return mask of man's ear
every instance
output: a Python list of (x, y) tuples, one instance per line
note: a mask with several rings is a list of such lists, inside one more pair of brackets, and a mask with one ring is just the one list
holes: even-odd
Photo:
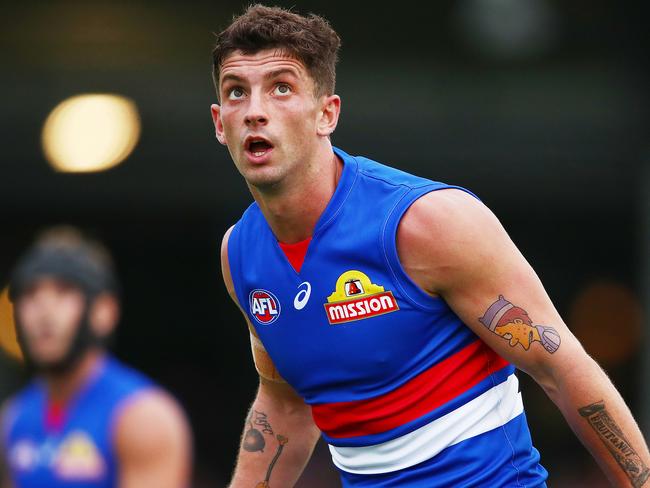
[(227, 145), (227, 142), (220, 116), (221, 109), (218, 104), (211, 104), (211, 113), (215, 129), (216, 139), (223, 145)]
[(115, 328), (119, 319), (120, 309), (117, 299), (114, 295), (107, 293), (102, 293), (96, 297), (90, 307), (89, 314), (89, 323), (92, 330), (97, 336), (102, 338), (108, 336)]
[(329, 136), (333, 133), (337, 126), (341, 107), (341, 98), (337, 95), (329, 95), (321, 98), (321, 105), (319, 117), (317, 124), (317, 134), (323, 136)]

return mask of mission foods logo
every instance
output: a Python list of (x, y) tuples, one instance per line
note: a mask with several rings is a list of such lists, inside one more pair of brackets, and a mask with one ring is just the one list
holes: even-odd
[(367, 275), (360, 271), (350, 270), (344, 273), (337, 279), (335, 291), (327, 298), (328, 303), (324, 304), (329, 323), (334, 325), (368, 318), (400, 310), (391, 291), (385, 291), (383, 287), (372, 283)]
[(73, 480), (94, 479), (100, 478), (104, 475), (106, 468), (104, 461), (98, 449), (89, 435), (84, 432), (76, 431), (69, 435), (60, 447), (58, 455), (55, 462), (55, 469), (61, 478)]
[(256, 321), (264, 325), (268, 325), (276, 321), (280, 314), (281, 309), (279, 300), (271, 292), (260, 289), (255, 289), (250, 292), (249, 297), (249, 309)]
[(91, 481), (98, 481), (105, 477), (106, 471), (106, 463), (100, 451), (87, 433), (80, 430), (74, 430), (61, 440), (48, 441), (38, 444), (26, 439), (20, 440), (10, 448), (8, 454), (9, 462), (14, 469), (20, 472), (32, 472), (43, 469), (52, 469), (57, 478), (75, 483), (83, 482), (85, 487)]

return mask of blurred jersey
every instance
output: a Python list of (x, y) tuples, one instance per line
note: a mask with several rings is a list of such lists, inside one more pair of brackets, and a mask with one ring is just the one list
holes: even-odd
[(345, 487), (349, 487), (543, 486), (547, 473), (539, 464), (539, 454), (532, 444), (513, 366), (490, 350), (454, 313), (442, 299), (429, 296), (412, 281), (401, 266), (395, 243), (398, 225), (406, 210), (422, 195), (451, 186), (423, 179), (360, 157), (353, 157), (334, 149), (345, 165), (334, 195), (318, 221), (302, 262), (287, 258), (256, 203), (251, 204), (229, 237), (229, 263), (238, 299), (282, 377), (311, 405), (314, 420), (322, 432)]
[(3, 420), (3, 444), (11, 479), (16, 488), (114, 488), (118, 484), (117, 463), (114, 442), (116, 421), (121, 411), (137, 394), (154, 386), (149, 380), (139, 373), (123, 365), (113, 358), (108, 357), (101, 360), (92, 376), (63, 410), (49, 404), (45, 384), (42, 380), (35, 380), (11, 400)]

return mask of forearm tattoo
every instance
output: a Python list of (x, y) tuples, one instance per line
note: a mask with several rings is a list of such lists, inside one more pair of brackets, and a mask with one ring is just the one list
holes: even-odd
[(257, 484), (255, 488), (270, 488), (270, 480), (273, 469), (289, 439), (286, 436), (278, 434), (276, 435), (269, 421), (266, 413), (254, 410), (251, 411), (246, 421), (248, 425), (248, 429), (246, 430), (242, 444), (242, 448), (249, 452), (263, 452), (266, 445), (265, 434), (277, 440), (278, 444), (276, 452), (267, 469), (265, 479)]
[(607, 412), (603, 400), (578, 409), (579, 414), (587, 420), (600, 439), (623, 470), (632, 483), (635, 488), (641, 488), (650, 476), (650, 470), (625, 437), (619, 427)]
[(509, 341), (510, 346), (514, 347), (518, 344), (528, 351), (534, 341), (538, 341), (550, 353), (554, 353), (560, 346), (560, 336), (552, 326), (534, 325), (527, 312), (523, 309), (514, 305), (501, 295), (486, 311), (483, 317), (478, 319), (483, 325), (491, 331)]
[(266, 445), (266, 442), (263, 434), (274, 435), (274, 433), (265, 413), (254, 410), (251, 410), (247, 419), (246, 422), (249, 426), (248, 430), (245, 433), (242, 445), (243, 449), (249, 452), (263, 452)]

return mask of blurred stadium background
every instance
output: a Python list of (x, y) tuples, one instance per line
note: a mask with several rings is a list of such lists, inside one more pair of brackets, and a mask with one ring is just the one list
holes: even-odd
[[(273, 3), (327, 16), (343, 40), (337, 92), (343, 97), (343, 116), (333, 142), (352, 154), (362, 154), (427, 177), (469, 187), (493, 209), (542, 280), (560, 312), (588, 350), (608, 372), (648, 434), (650, 430), (650, 368), (646, 310), (650, 297), (650, 115), (645, 14), (633, 3), (602, 0), (446, 0), (428, 3), (405, 1), (387, 8), (376, 2), (334, 1), (277, 2)], [(0, 28), (2, 114), (0, 118), (0, 288), (4, 288), (11, 265), (37, 231), (50, 224), (72, 223), (105, 241), (114, 252), (124, 288), (124, 314), (114, 345), (115, 354), (155, 378), (179, 398), (189, 415), (195, 433), (196, 487), (224, 486), (231, 471), (245, 414), (257, 386), (245, 326), (221, 283), (218, 255), (220, 238), (252, 199), (224, 148), (215, 141), (208, 106), (215, 101), (210, 74), (210, 54), (214, 36), (245, 4), (233, 1), (25, 2), (4, 2)], [(541, 389), (522, 373), (522, 388), (532, 433), (553, 487), (607, 486), (595, 465)], [(45, 122), (56, 106), (68, 98), (91, 92), (125, 96), (122, 105), (93, 105), (57, 110), (73, 117), (44, 131)], [(298, 486), (315, 488), (340, 486), (324, 447), (320, 446)], [(0, 352), (0, 401), (25, 380), (10, 352)], [(0, 306), (0, 341), (12, 344), (7, 302)], [(126, 156), (122, 163), (102, 171), (80, 172), (82, 163), (111, 164)], [(57, 154), (78, 164), (68, 172), (58, 164)], [(74, 116), (92, 114), (88, 122)]]

